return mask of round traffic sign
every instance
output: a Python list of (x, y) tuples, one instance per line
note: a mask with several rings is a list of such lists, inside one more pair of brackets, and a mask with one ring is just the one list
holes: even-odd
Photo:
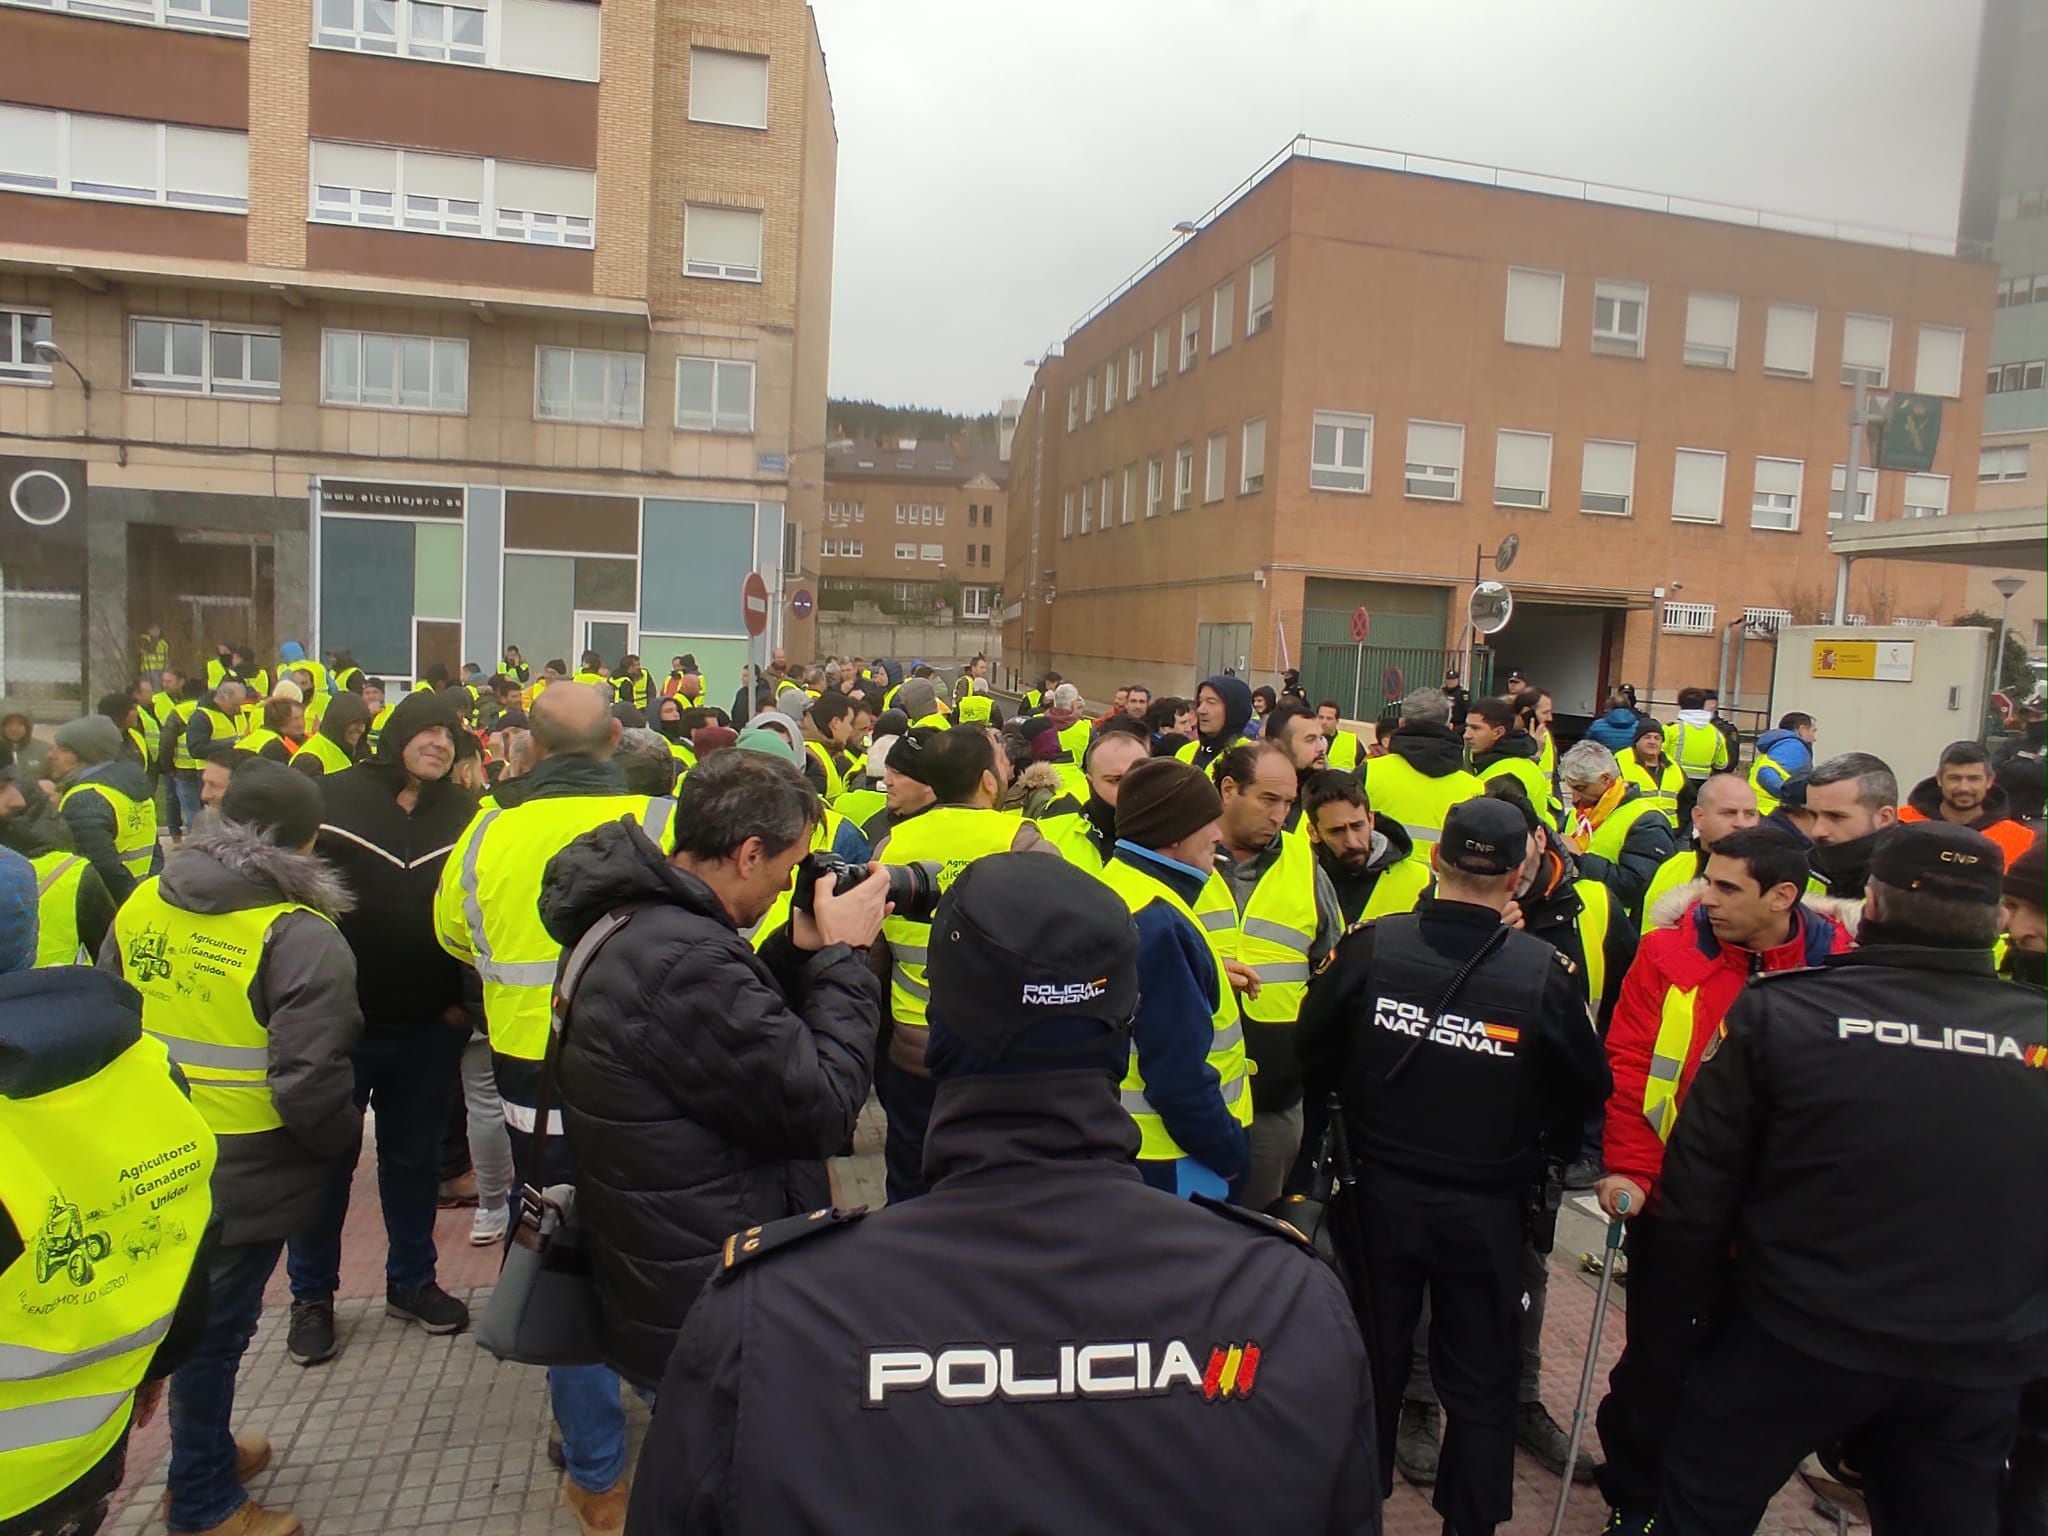
[(1350, 624), (1350, 632), (1353, 643), (1362, 645), (1368, 640), (1370, 632), (1370, 616), (1367, 608), (1361, 605), (1352, 612)]
[(791, 607), (798, 618), (806, 618), (810, 616), (815, 606), (813, 595), (809, 590), (799, 588), (791, 598)]
[(752, 571), (744, 580), (741, 593), (744, 625), (749, 636), (758, 637), (766, 633), (769, 616), (769, 594), (766, 582), (758, 571)]
[(1382, 684), (1384, 700), (1396, 701), (1402, 698), (1405, 692), (1405, 683), (1402, 671), (1398, 666), (1389, 666), (1383, 675)]

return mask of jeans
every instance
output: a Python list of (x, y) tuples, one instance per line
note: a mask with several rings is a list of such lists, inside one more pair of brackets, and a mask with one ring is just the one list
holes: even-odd
[(886, 1197), (889, 1204), (898, 1204), (927, 1192), (922, 1163), (926, 1135), (937, 1088), (932, 1078), (907, 1072), (883, 1056), (875, 1075), (875, 1091), (886, 1118), (884, 1151)]
[[(393, 1291), (414, 1290), (435, 1280), (437, 1255), (433, 1235), (438, 1192), (440, 1128), (456, 1081), (467, 1033), (436, 1018), (405, 1035), (365, 1035), (352, 1054), (357, 1107), (374, 1105), (378, 1185), (387, 1240), (387, 1285)], [(287, 1265), (294, 1300), (330, 1301), (338, 1287), (342, 1231), (349, 1203), (353, 1167), (336, 1165), (319, 1212), (291, 1241)]]
[(198, 770), (175, 770), (173, 784), (178, 807), (180, 824), (186, 833), (192, 830), (201, 811), (201, 776)]
[(230, 1427), (237, 1371), (260, 1318), (264, 1289), (284, 1247), (280, 1239), (245, 1244), (217, 1246), (208, 1269), (209, 1301), (206, 1329), (190, 1356), (172, 1375), (168, 1391), (170, 1440), (168, 1525), (173, 1532), (206, 1530), (230, 1518), (248, 1498), (235, 1474), (236, 1450)]
[(572, 1481), (587, 1492), (604, 1493), (616, 1485), (622, 1476), (626, 1458), (625, 1417), (620, 1394), (621, 1379), (614, 1370), (602, 1365), (549, 1368), (547, 1378), (552, 1414), (562, 1435), (565, 1468)]
[(491, 1050), (486, 1036), (476, 1035), (462, 1048), (460, 1076), (467, 1117), (467, 1136), (471, 1165), (475, 1175), (479, 1209), (489, 1210), (505, 1207), (513, 1184), (513, 1155), (494, 1075)]

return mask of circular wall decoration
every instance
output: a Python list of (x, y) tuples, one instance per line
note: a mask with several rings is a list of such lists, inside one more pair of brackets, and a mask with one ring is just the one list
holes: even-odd
[(15, 478), (9, 492), (9, 502), (14, 512), (25, 522), (38, 527), (48, 527), (63, 520), (72, 508), (72, 491), (66, 480), (47, 470), (35, 469), (23, 472)]

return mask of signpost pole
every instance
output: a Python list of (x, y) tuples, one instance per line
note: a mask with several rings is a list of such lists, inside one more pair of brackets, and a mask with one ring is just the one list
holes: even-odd
[(1362, 641), (1357, 647), (1354, 674), (1353, 707), (1352, 718), (1363, 718), (1361, 711), (1362, 701), (1362, 673), (1364, 645)]
[[(1845, 465), (1842, 516), (1845, 532), (1854, 519), (1860, 475), (1867, 408), (1867, 382), (1859, 371), (1855, 387)], [(1832, 622), (1837, 625), (1846, 624), (1851, 559), (1845, 555), (1837, 557), (1836, 582)], [(1873, 491), (1873, 516), (1876, 497)]]

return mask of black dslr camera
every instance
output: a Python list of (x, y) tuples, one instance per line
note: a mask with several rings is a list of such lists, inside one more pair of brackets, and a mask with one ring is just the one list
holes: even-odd
[[(924, 863), (882, 865), (888, 881), (888, 898), (894, 909), (894, 915), (929, 924), (934, 919), (940, 896), (936, 865)], [(820, 875), (836, 875), (835, 889), (844, 891), (867, 877), (866, 867), (849, 862), (830, 850), (811, 851), (798, 865), (791, 900), (793, 911), (812, 912), (814, 887)]]

